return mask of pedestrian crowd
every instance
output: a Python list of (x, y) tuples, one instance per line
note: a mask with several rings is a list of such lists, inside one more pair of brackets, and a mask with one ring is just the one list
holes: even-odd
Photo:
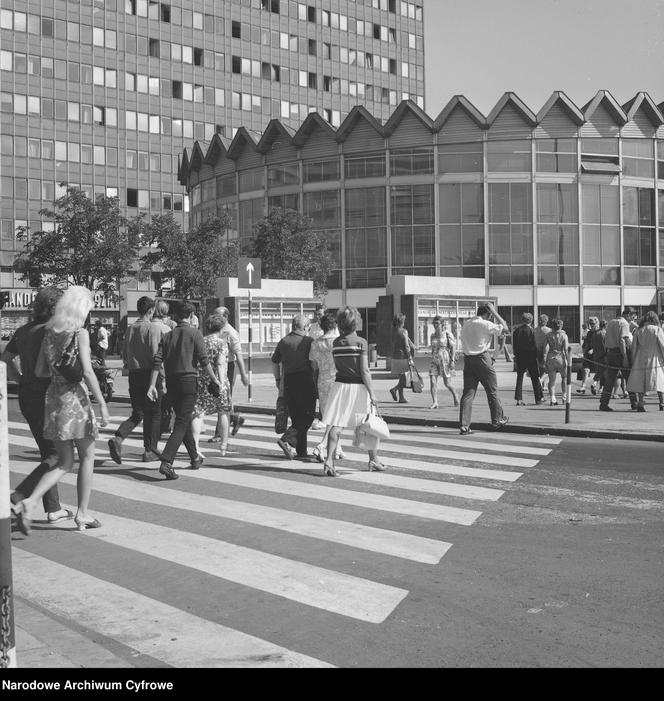
[[(40, 463), (11, 493), (12, 510), (20, 530), (27, 535), (40, 498), (49, 523), (73, 519), (79, 531), (102, 526), (89, 510), (98, 429), (110, 423), (108, 408), (93, 367), (91, 347), (104, 358), (106, 349), (100, 343), (99, 322), (89, 333), (88, 320), (94, 303), (91, 291), (74, 285), (63, 292), (50, 286), (39, 291), (34, 302), (31, 321), (16, 331), (1, 357), (18, 372), (18, 403), (39, 448)], [(222, 305), (206, 318), (201, 332), (195, 306), (189, 301), (167, 301), (144, 296), (137, 301), (137, 320), (126, 328), (121, 353), (128, 381), (131, 412), (107, 441), (110, 460), (122, 465), (124, 441), (142, 423), (143, 463), (159, 462), (159, 473), (167, 480), (179, 479), (173, 461), (184, 444), (192, 471), (201, 468), (206, 458), (201, 445), (205, 416), (214, 416), (215, 430), (206, 443), (223, 457), (229, 452), (229, 437), (238, 433), (245, 419), (234, 411), (232, 396), (237, 373), (245, 387), (249, 382), (238, 331), (230, 324), (230, 311)], [(390, 436), (380, 416), (369, 366), (367, 341), (358, 334), (362, 319), (357, 309), (347, 305), (334, 312), (319, 304), (313, 322), (303, 313), (293, 316), (290, 332), (279, 341), (270, 358), (277, 393), (289, 416), (276, 443), (287, 459), (321, 463), (324, 477), (337, 477), (337, 463), (345, 459), (341, 435), (348, 433), (353, 446), (367, 449), (369, 472), (387, 469), (379, 456), (381, 441)], [(513, 361), (516, 374), (515, 402), (523, 406), (523, 375), (530, 377), (535, 404), (545, 403), (544, 377), (551, 407), (557, 405), (556, 385), (560, 376), (561, 397), (566, 397), (571, 348), (562, 320), (540, 315), (535, 326), (532, 313), (522, 313), (521, 322), (511, 332), (513, 359), (505, 342), (510, 329), (491, 302), (479, 304), (475, 316), (464, 320), (456, 339), (449, 320), (435, 315), (429, 340), (429, 373), (430, 409), (438, 409), (439, 378), (459, 411), (459, 434), (472, 435), (472, 405), (479, 384), (485, 389), (493, 430), (500, 430), (509, 422), (501, 404), (494, 361), (498, 352)], [(619, 393), (629, 397), (632, 411), (646, 412), (644, 396), (655, 391), (664, 412), (664, 332), (656, 312), (648, 312), (638, 321), (636, 311), (627, 306), (620, 317), (606, 321), (591, 316), (584, 325), (578, 393), (599, 395), (599, 411), (613, 411), (609, 401)], [(415, 345), (408, 335), (405, 314), (394, 315), (391, 372), (398, 382), (388, 390), (394, 402), (408, 403), (404, 390), (424, 391), (414, 362)], [(57, 484), (71, 470), (78, 459), (76, 513), (61, 507)], [(457, 363), (463, 358), (463, 385), (460, 398), (453, 384)], [(314, 427), (325, 432), (309, 453), (308, 433)], [(158, 448), (163, 433), (169, 433), (163, 449)], [(96, 417), (90, 393), (100, 412)]]

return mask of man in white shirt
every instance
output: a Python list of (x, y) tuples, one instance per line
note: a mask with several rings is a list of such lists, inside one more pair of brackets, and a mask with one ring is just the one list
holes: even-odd
[(96, 333), (96, 355), (103, 363), (105, 360), (109, 345), (109, 335), (107, 330), (103, 325), (100, 319), (97, 319), (95, 323)]
[[(508, 423), (508, 418), (504, 416), (502, 406), (498, 397), (497, 379), (490, 353), (493, 338), (508, 332), (507, 323), (498, 314), (492, 303), (478, 305), (477, 315), (464, 323), (461, 331), (460, 338), (464, 361), (463, 378), (464, 382), (463, 393), (460, 404), (460, 435), (473, 434), (471, 427), (472, 404), (479, 382), (484, 387), (490, 409), (492, 428), (498, 430)], [(492, 316), (497, 323), (489, 320)]]

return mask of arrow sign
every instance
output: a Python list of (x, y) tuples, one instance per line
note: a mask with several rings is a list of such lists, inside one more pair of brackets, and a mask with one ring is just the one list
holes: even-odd
[(238, 259), (238, 288), (253, 289), (261, 289), (262, 283), (261, 258), (248, 258), (242, 257)]

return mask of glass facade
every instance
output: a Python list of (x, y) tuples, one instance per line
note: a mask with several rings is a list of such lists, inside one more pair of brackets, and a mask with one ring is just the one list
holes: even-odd
[[(61, 181), (77, 186), (91, 195), (117, 195), (127, 215), (172, 213), (185, 224), (190, 201), (178, 179), (179, 153), (195, 139), (205, 150), (215, 135), (231, 140), (241, 126), (257, 134), (273, 119), (280, 119), (288, 129), (296, 130), (309, 113), (315, 111), (337, 128), (355, 104), (363, 104), (382, 121), (387, 119), (400, 100), (407, 98), (424, 107), (423, 3), (400, 2), (378, 3), (332, 0), (310, 4), (288, 0), (167, 1), (129, 0), (44, 0), (28, 3), (3, 0), (0, 12), (0, 248), (0, 267), (5, 289), (26, 287), (10, 270), (17, 251), (24, 247), (13, 232), (23, 222), (38, 230), (46, 224), (39, 213), (62, 194)], [(236, 193), (262, 191), (265, 186), (283, 189), (304, 182), (338, 181), (341, 171), (338, 159), (311, 160), (302, 170), (300, 162), (275, 163), (268, 169), (254, 168), (230, 177), (219, 173), (215, 183), (189, 193), (196, 211), (213, 211), (220, 199), (236, 214), (238, 233), (244, 240), (251, 236), (251, 225), (269, 204), (302, 207), (300, 198), (276, 191), (271, 202), (237, 202)], [(380, 164), (357, 163), (358, 177), (369, 177)], [(418, 167), (417, 154), (404, 155), (404, 167)], [(374, 266), (365, 252), (364, 270)], [(341, 227), (336, 223), (337, 257)]]
[[(347, 291), (372, 289), (377, 298), (391, 275), (485, 278), (491, 295), (513, 298), (517, 288), (534, 308), (558, 309), (568, 324), (581, 317), (583, 307), (632, 305), (647, 307), (658, 285), (664, 286), (664, 118), (653, 103), (629, 103), (631, 112), (608, 126), (605, 111), (595, 124), (592, 112), (563, 120), (560, 109), (550, 125), (546, 113), (539, 122), (515, 101), (504, 125), (499, 111), (492, 124), (455, 97), (435, 122), (410, 102), (402, 101), (384, 129), (357, 110), (337, 132), (315, 129), (312, 115), (292, 139), (295, 147), (312, 154), (319, 147), (328, 155), (294, 161), (285, 155), (280, 167), (267, 162), (271, 135), (266, 131), (258, 149), (264, 165), (256, 168), (256, 147), (244, 142), (247, 153), (233, 154), (233, 167), (241, 183), (250, 171), (254, 182), (269, 182), (272, 173), (289, 173), (278, 181), (281, 189), (302, 195), (297, 207), (314, 220), (315, 228), (328, 232), (331, 254), (330, 289)], [(189, 167), (182, 175), (184, 185), (205, 177), (203, 169)], [(372, 138), (377, 130), (385, 146), (378, 151)], [(564, 288), (569, 303), (559, 304), (558, 288)], [(265, 188), (261, 199), (266, 205), (275, 201)], [(516, 315), (528, 304), (507, 305)], [(192, 206), (191, 219), (201, 216)], [(622, 109), (611, 103), (614, 114)]]

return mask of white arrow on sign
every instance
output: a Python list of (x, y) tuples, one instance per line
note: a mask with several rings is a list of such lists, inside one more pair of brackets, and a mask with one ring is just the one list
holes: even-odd
[(246, 269), (248, 274), (248, 280), (250, 286), (252, 283), (252, 274), (254, 270), (254, 265), (250, 262), (246, 265)]

